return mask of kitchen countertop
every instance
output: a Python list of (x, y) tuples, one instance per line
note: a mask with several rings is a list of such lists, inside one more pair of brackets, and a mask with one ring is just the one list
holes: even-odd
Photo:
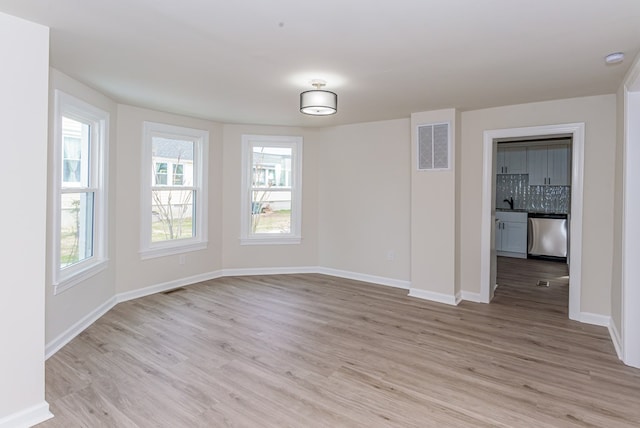
[(568, 215), (568, 213), (558, 212), (536, 211), (537, 210), (516, 209), (500, 208), (496, 208), (496, 211), (501, 212), (518, 212), (534, 214), (541, 214), (562, 215)]

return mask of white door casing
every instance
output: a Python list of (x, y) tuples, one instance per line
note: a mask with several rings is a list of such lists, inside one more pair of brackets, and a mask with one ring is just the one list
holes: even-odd
[(640, 312), (637, 307), (640, 302), (640, 266), (637, 262), (640, 256), (640, 224), (638, 220), (640, 216), (640, 199), (637, 188), (640, 183), (640, 170), (637, 166), (640, 161), (640, 74), (636, 79), (635, 86), (631, 86), (631, 90), (625, 89), (625, 118), (623, 190), (622, 245), (622, 312), (621, 341), (622, 353), (621, 358), (625, 364), (635, 367), (640, 368)]
[(483, 152), (483, 180), (482, 203), (481, 236), (481, 285), (480, 296), (482, 302), (489, 303), (493, 297), (496, 274), (495, 270), (496, 258), (493, 242), (495, 217), (495, 207), (493, 191), (495, 177), (494, 162), (496, 150), (496, 139), (558, 135), (572, 135), (571, 190), (571, 219), (570, 223), (571, 249), (569, 256), (570, 277), (569, 282), (569, 319), (581, 321), (581, 278), (582, 244), (583, 190), (584, 164), (584, 123), (564, 124), (492, 130), (484, 131)]

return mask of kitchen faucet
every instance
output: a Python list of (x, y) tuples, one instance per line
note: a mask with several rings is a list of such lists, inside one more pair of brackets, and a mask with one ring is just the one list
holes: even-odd
[(511, 210), (515, 209), (514, 208), (514, 204), (513, 197), (508, 198), (510, 199), (504, 199), (503, 202), (507, 202), (509, 205)]

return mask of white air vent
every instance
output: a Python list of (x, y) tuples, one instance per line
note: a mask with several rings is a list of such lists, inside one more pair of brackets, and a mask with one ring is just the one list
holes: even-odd
[(418, 170), (432, 170), (449, 169), (450, 148), (449, 127), (449, 123), (436, 124), (422, 125), (418, 126), (417, 136), (418, 142)]

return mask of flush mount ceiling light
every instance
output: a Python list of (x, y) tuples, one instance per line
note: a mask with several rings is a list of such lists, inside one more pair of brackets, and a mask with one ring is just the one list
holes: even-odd
[(617, 52), (609, 54), (605, 57), (605, 62), (608, 64), (616, 64), (622, 62), (624, 59), (624, 53), (620, 52)]
[(327, 84), (325, 81), (316, 79), (311, 81), (311, 83), (316, 89), (303, 92), (300, 95), (300, 112), (305, 114), (318, 116), (331, 115), (337, 113), (337, 95), (333, 92), (320, 89)]

